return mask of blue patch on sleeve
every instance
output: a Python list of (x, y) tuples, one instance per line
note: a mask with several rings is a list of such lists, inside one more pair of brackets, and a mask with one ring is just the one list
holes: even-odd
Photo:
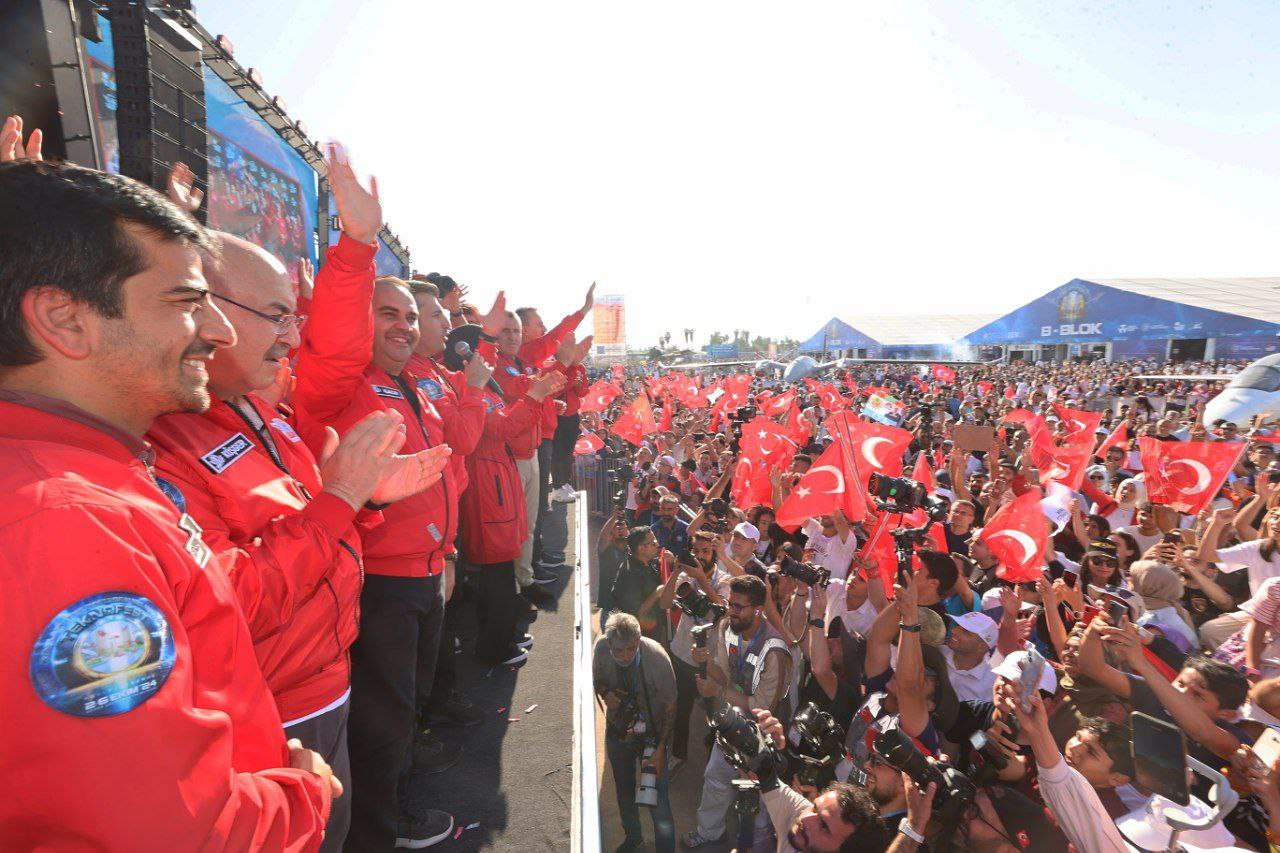
[(53, 617), (38, 637), (31, 654), (30, 678), (37, 695), (54, 710), (78, 717), (104, 717), (122, 714), (139, 706), (160, 691), (176, 662), (176, 647), (171, 627), (161, 609), (144, 596), (124, 591), (111, 591), (92, 595), (72, 604)]
[(444, 396), (444, 392), (440, 384), (433, 379), (428, 378), (419, 380), (418, 386), (432, 401), (440, 399)]
[(519, 371), (513, 366), (509, 366), (505, 368), (507, 373), (512, 376), (516, 376), (520, 375), (520, 371)]

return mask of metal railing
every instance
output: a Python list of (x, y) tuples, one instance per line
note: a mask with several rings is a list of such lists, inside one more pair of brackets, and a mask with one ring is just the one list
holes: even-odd
[(573, 673), (574, 695), (573, 706), (574, 722), (571, 845), (572, 853), (599, 853), (601, 847), (596, 726), (592, 665), (593, 649), (591, 575), (592, 547), (590, 543), (588, 493), (580, 489), (579, 499), (575, 504), (577, 514), (576, 535), (577, 564), (574, 577), (575, 637)]
[(603, 457), (597, 454), (576, 457), (574, 471), (578, 490), (585, 495), (587, 506), (591, 513), (600, 516), (608, 516), (613, 510), (613, 496), (626, 482), (621, 470), (630, 466), (630, 462), (624, 455), (611, 452), (606, 450)]

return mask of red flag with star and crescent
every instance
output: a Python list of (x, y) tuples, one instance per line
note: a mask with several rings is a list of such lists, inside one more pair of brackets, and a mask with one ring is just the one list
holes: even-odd
[(1093, 456), (1099, 457), (1105, 460), (1108, 450), (1112, 447), (1119, 447), (1123, 450), (1126, 446), (1128, 441), (1128, 431), (1126, 422), (1121, 422), (1115, 429), (1102, 440)]
[(946, 365), (934, 364), (931, 368), (931, 376), (939, 382), (952, 383), (956, 380), (956, 373), (954, 369)]
[(793, 399), (787, 417), (787, 425), (788, 434), (797, 445), (803, 446), (808, 442), (811, 435), (811, 431), (803, 416), (799, 404)]
[(1042, 417), (1026, 409), (1018, 409), (1006, 414), (1005, 421), (1019, 424), (1028, 431), (1030, 438), (1028, 452), (1042, 482), (1054, 481), (1061, 483), (1076, 492), (1081, 488), (1085, 472), (1092, 459), (1093, 433), (1081, 432), (1069, 434), (1062, 445), (1055, 444), (1052, 433)]
[(999, 509), (985, 524), (980, 534), (981, 540), (1001, 562), (996, 575), (1003, 580), (1016, 583), (1031, 582), (1041, 576), (1045, 564), (1044, 556), (1048, 539), (1048, 525), (1040, 504), (1042, 495), (1038, 489), (1031, 489)]
[(770, 398), (762, 404), (762, 409), (765, 414), (770, 417), (774, 417), (785, 414), (788, 412), (796, 398), (796, 391), (792, 388), (781, 394)]
[[(912, 434), (906, 430), (877, 423), (861, 421), (846, 411), (832, 416), (827, 422), (828, 427), (835, 435), (844, 439), (857, 459), (860, 471), (868, 478), (873, 472), (895, 477), (903, 473), (903, 456), (912, 440)], [(866, 482), (865, 478), (862, 483), (865, 488)]]
[(1085, 433), (1090, 436), (1091, 444), (1103, 417), (1101, 412), (1090, 412), (1072, 409), (1055, 403), (1051, 405), (1060, 420), (1069, 426), (1068, 435), (1073, 436), (1080, 433)]
[(1149, 498), (1154, 503), (1164, 505), (1179, 512), (1194, 515), (1202, 511), (1219, 493), (1226, 479), (1246, 446), (1245, 442), (1162, 441), (1148, 436), (1138, 438), (1144, 477)]
[(780, 468), (788, 466), (798, 449), (796, 444), (781, 426), (768, 418), (759, 416), (743, 426), (740, 440), (741, 456), (766, 463), (773, 468)]
[(589, 387), (580, 404), (580, 411), (591, 412), (605, 412), (613, 400), (622, 394), (621, 389), (611, 383), (602, 380), (598, 380)]
[(819, 387), (818, 392), (819, 406), (828, 413), (835, 413), (848, 408), (850, 401), (842, 395), (838, 387), (830, 383), (825, 383)]
[(792, 490), (777, 511), (775, 519), (778, 525), (792, 532), (813, 517), (828, 514), (839, 508), (851, 522), (862, 521), (866, 516), (867, 506), (863, 488), (859, 485), (863, 482), (856, 460), (847, 442), (837, 437), (817, 459)]
[(602, 440), (593, 432), (588, 431), (583, 433), (575, 443), (573, 453), (576, 456), (589, 455), (596, 453), (604, 446)]
[(610, 426), (610, 430), (616, 435), (634, 445), (638, 446), (643, 443), (644, 437), (657, 431), (657, 427), (649, 401), (644, 395), (638, 394), (631, 404), (626, 407), (614, 423)]

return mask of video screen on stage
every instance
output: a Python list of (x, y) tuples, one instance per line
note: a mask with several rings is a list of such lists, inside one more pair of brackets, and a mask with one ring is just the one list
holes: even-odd
[(102, 168), (111, 173), (119, 173), (119, 151), (116, 118), (116, 83), (114, 69), (114, 51), (110, 23), (104, 16), (99, 15), (99, 25), (103, 36), (102, 41), (97, 42), (81, 37), (82, 49), (87, 61), (86, 70), (89, 103), (94, 125), (95, 142), (98, 149)]
[[(409, 273), (407, 267), (394, 252), (386, 241), (379, 237), (377, 250), (375, 258), (375, 267), (378, 275), (389, 275), (399, 277), (406, 277)], [(340, 229), (331, 227), (329, 231), (329, 245), (333, 246), (338, 242), (341, 233)], [(329, 218), (331, 223), (335, 221), (338, 214), (331, 195), (329, 201)]]

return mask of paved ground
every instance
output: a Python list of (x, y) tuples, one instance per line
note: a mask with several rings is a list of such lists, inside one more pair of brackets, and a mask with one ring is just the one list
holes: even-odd
[[(557, 602), (544, 609), (529, 631), (536, 639), (529, 661), (519, 669), (481, 667), (470, 658), (474, 622), (472, 617), (463, 622), (464, 647), (459, 657), (459, 688), (491, 716), (482, 726), (468, 729), (441, 729), (440, 733), (461, 744), (465, 752), (457, 765), (441, 774), (414, 778), (410, 788), (410, 807), (436, 807), (451, 812), (460, 828), (478, 822), (480, 827), (464, 831), (459, 839), (430, 848), (434, 850), (566, 851), (570, 847), (572, 715), (573, 589), (571, 569), (562, 568), (560, 582), (549, 588)], [(556, 550), (568, 542), (566, 561), (574, 565), (573, 504), (554, 504), (544, 532), (548, 547)]]

